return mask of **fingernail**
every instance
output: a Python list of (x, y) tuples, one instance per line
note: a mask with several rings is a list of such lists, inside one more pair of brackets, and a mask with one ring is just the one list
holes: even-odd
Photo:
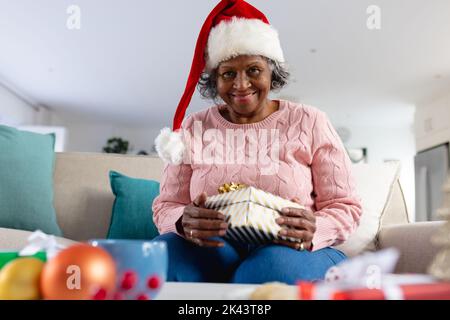
[(281, 212), (284, 213), (289, 213), (289, 209), (287, 208), (282, 208)]
[(276, 221), (278, 224), (283, 224), (284, 223), (284, 219), (282, 218), (277, 218)]
[(220, 225), (220, 229), (221, 228), (223, 229), (228, 228), (228, 223), (221, 223)]
[(281, 229), (279, 233), (281, 234), (279, 235), (286, 235), (287, 233), (287, 231), (283, 229), (282, 230)]

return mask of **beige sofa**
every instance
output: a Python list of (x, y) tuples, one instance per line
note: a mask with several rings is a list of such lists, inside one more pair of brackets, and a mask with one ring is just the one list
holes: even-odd
[[(54, 179), (55, 197), (54, 201), (58, 222), (66, 239), (60, 239), (61, 243), (68, 244), (74, 241), (82, 241), (94, 238), (104, 238), (108, 230), (114, 198), (110, 188), (108, 172), (114, 170), (130, 176), (156, 180), (160, 179), (163, 167), (163, 163), (158, 158), (146, 156), (138, 156), (85, 153), (57, 153)], [(408, 223), (406, 208), (400, 184), (396, 182), (394, 188), (381, 220), (381, 226), (375, 243), (377, 249), (387, 248), (392, 246), (400, 249), (401, 257), (397, 267), (397, 272), (413, 272), (424, 273), (438, 249), (431, 245), (429, 238), (443, 222)], [(30, 232), (19, 230), (0, 228), (0, 249), (21, 249), (25, 244)]]

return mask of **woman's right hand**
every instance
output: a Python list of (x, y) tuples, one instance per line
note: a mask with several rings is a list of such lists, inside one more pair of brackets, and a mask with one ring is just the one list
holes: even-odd
[(205, 203), (208, 195), (204, 192), (195, 198), (193, 202), (185, 207), (182, 217), (180, 218), (183, 231), (186, 239), (200, 246), (211, 247), (223, 247), (225, 243), (221, 241), (209, 240), (212, 237), (225, 236), (229, 224), (225, 221), (225, 217), (221, 212), (214, 210), (205, 208)]

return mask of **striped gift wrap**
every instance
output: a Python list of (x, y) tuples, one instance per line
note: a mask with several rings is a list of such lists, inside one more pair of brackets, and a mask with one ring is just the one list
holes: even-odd
[(229, 225), (228, 230), (224, 238), (239, 242), (257, 245), (271, 242), (276, 239), (280, 239), (294, 241), (299, 241), (298, 239), (287, 237), (281, 237), (277, 235), (281, 228), (275, 221), (280, 215), (281, 209), (285, 207), (291, 207), (305, 209), (301, 205), (264, 191), (253, 187), (245, 188), (216, 195), (208, 198), (205, 204), (206, 208), (217, 210), (224, 214)]

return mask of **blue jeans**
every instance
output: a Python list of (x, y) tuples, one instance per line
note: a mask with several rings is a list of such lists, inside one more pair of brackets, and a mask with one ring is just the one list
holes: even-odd
[(294, 285), (298, 280), (311, 281), (323, 280), (326, 270), (347, 258), (341, 251), (331, 248), (325, 248), (312, 252), (295, 250), (286, 246), (272, 244), (257, 246), (241, 244), (219, 238), (213, 238), (225, 242), (224, 247), (218, 248), (201, 247), (188, 241), (174, 233), (167, 233), (157, 237), (152, 241), (166, 241), (169, 254), (168, 281), (190, 282), (255, 283), (262, 283), (274, 281), (278, 281)]

